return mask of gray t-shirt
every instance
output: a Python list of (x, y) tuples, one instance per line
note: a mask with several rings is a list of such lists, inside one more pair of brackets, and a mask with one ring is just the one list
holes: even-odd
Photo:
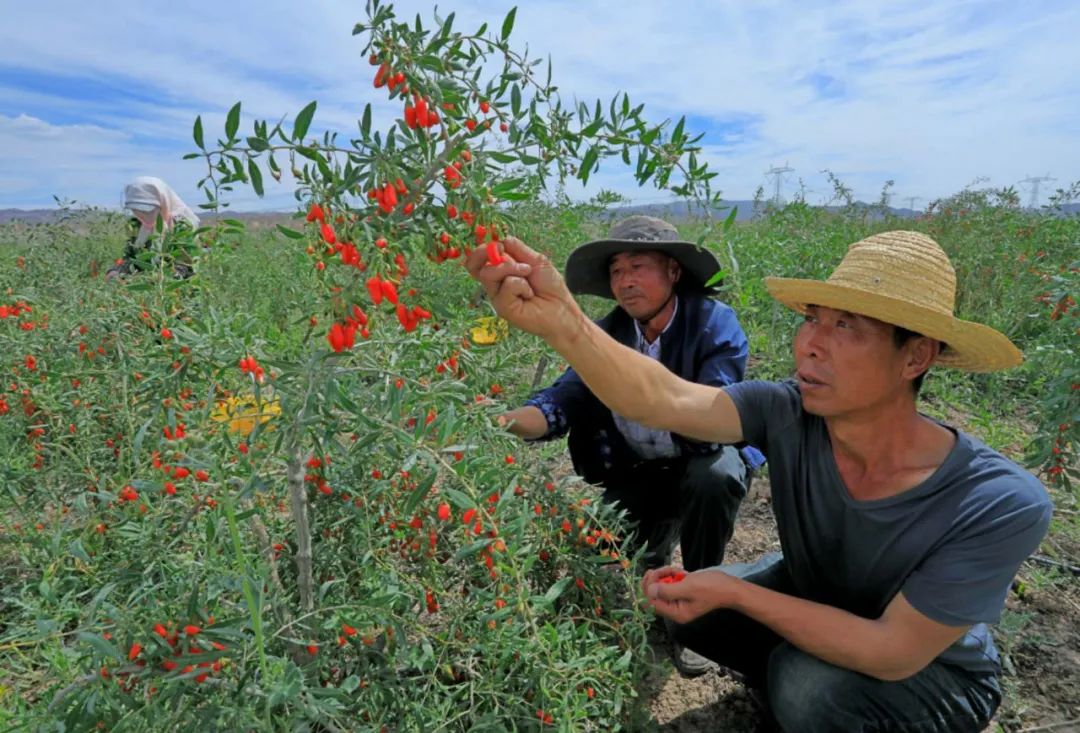
[(955, 429), (956, 444), (939, 468), (921, 484), (882, 500), (857, 501), (850, 496), (837, 467), (824, 420), (803, 410), (796, 382), (748, 381), (725, 387), (738, 409), (745, 439), (767, 455), (773, 507), (785, 564), (800, 596), (868, 618), (878, 618), (899, 591), (917, 611), (942, 624), (973, 627), (937, 659), (975, 671), (999, 671), (999, 658), (986, 624), (997, 622), (1013, 579), (1021, 563), (1037, 548), (1048, 529), (1053, 505), (1037, 478), (974, 438)]

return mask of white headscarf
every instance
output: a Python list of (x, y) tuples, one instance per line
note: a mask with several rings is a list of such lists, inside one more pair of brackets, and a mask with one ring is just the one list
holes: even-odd
[[(145, 176), (140, 176), (124, 188), (124, 207), (132, 210), (151, 211), (156, 208), (159, 212), (167, 230), (178, 219), (186, 220), (196, 229), (199, 225), (200, 221), (197, 215), (188, 207), (174, 190), (160, 178)], [(147, 239), (153, 228), (144, 224), (138, 235), (136, 246), (140, 245)]]

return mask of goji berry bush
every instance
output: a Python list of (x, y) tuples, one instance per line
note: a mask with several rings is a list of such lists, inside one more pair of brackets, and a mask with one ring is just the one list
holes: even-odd
[(504, 328), (487, 340), (474, 336), (473, 292), (460, 263), (472, 247), (485, 246), (491, 262), (499, 261), (498, 237), (513, 225), (508, 206), (571, 174), (585, 182), (604, 158), (636, 159), (638, 179), (711, 201), (710, 178), (682, 124), (648, 124), (625, 94), (604, 105), (564, 108), (546, 68), (510, 48), (513, 10), (495, 32), (456, 32), (450, 15), (430, 31), (395, 19), (392, 7), (373, 4), (357, 31), (366, 41), (375, 89), (402, 107), (390, 130), (375, 132), (368, 104), (354, 140), (308, 139), (316, 103), (297, 114), (289, 129), (255, 121), (252, 136), (239, 136), (240, 104), (230, 110), (219, 146), (208, 146), (201, 119), (194, 123), (195, 157), (206, 161), (207, 208), (224, 210), (230, 189), (243, 182), (262, 194), (264, 177), (295, 176), (303, 217), (274, 234), (272, 251), (240, 277), (234, 269), (251, 244), (233, 222), (190, 234), (205, 246), (194, 278), (177, 282), (164, 251), (132, 282), (110, 284), (46, 266), (41, 246), (6, 273), (10, 298), (3, 306), (3, 344), (19, 351), (2, 405), (7, 494), (4, 533), (9, 581), (34, 596), (6, 595), (0, 638), (9, 639), (19, 687), (15, 713), (64, 729), (404, 729), (615, 729), (634, 719), (646, 628), (619, 518), (496, 428), (500, 383), (529, 359)]

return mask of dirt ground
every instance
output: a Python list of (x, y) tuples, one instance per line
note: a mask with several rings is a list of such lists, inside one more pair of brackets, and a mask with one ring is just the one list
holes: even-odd
[[(1048, 583), (1033, 580), (1041, 569), (1026, 563), (1007, 602), (1008, 611), (994, 633), (1003, 656), (1005, 699), (989, 731), (1073, 733), (1080, 732), (1080, 577)], [(647, 679), (644, 691), (653, 720), (663, 733), (699, 733), (721, 731), (744, 733), (766, 730), (760, 706), (739, 681), (720, 673), (710, 673), (695, 679), (684, 679), (670, 663), (670, 646), (661, 628), (654, 627), (652, 648), (663, 672)], [(767, 479), (758, 476), (743, 503), (736, 529), (724, 561), (737, 562), (752, 561), (764, 553), (781, 549), (775, 531)], [(1062, 547), (1063, 538), (1056, 537), (1057, 548), (1073, 558), (1080, 558), (1080, 546)]]

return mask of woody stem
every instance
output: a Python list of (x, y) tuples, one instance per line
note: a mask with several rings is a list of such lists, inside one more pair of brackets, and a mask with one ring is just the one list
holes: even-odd
[(303, 611), (308, 612), (314, 609), (313, 580), (311, 535), (306, 492), (304, 484), (304, 455), (298, 440), (294, 444), (287, 465), (287, 479), (290, 497), (292, 517), (295, 525), (297, 548), (296, 559), (301, 606)]

